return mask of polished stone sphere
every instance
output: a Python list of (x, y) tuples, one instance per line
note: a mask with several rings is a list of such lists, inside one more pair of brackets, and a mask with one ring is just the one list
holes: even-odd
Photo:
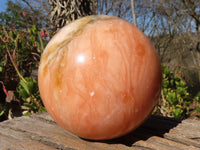
[(162, 78), (161, 67), (159, 59), (153, 46), (149, 40), (140, 30), (130, 23), (119, 18), (105, 15), (98, 15), (96, 16), (90, 16), (79, 19), (63, 27), (50, 41), (43, 52), (40, 63), (38, 76), (39, 88), (43, 102), (48, 112), (57, 123), (68, 131), (83, 138), (97, 140), (102, 140), (115, 138), (129, 133), (143, 123), (151, 113), (158, 100), (160, 94)]

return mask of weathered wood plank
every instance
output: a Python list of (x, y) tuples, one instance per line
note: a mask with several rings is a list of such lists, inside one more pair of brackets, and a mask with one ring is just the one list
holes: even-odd
[(1, 150), (14, 149), (18, 148), (19, 149), (27, 149), (38, 150), (38, 146), (41, 150), (42, 149), (54, 150), (55, 149), (47, 145), (45, 145), (40, 142), (31, 140), (30, 135), (25, 133), (13, 130), (12, 129), (0, 126), (0, 148)]
[(184, 135), (177, 134), (167, 133), (164, 135), (165, 138), (176, 142), (179, 143), (181, 143), (189, 146), (193, 146), (199, 149), (200, 149), (200, 142), (196, 141), (192, 139), (185, 138)]
[[(34, 117), (23, 117), (23, 121), (21, 121), (21, 118), (15, 119), (15, 121), (14, 122), (10, 121), (3, 122), (1, 125), (5, 125), (7, 126), (3, 128), (8, 128), (14, 130), (15, 130), (24, 134), (28, 134), (30, 139), (33, 141), (36, 141), (46, 145), (48, 145), (55, 148), (56, 149), (67, 149), (71, 148), (72, 149), (76, 149), (81, 146), (84, 149), (91, 149), (91, 148), (95, 149), (95, 147), (88, 146), (84, 141), (80, 142), (76, 140), (76, 137), (68, 133), (65, 133), (65, 130), (62, 129), (54, 123), (44, 123), (43, 121), (34, 119)], [(26, 138), (21, 137), (24, 139)]]
[(170, 150), (168, 149), (172, 150), (170, 149), (177, 150), (188, 150), (197, 149), (193, 146), (189, 146), (179, 143), (166, 139), (160, 137), (154, 136), (150, 138), (146, 141), (139, 141), (135, 143), (134, 144), (134, 145), (138, 145), (146, 147), (149, 147), (153, 149)]
[[(109, 144), (103, 143), (100, 144), (96, 142), (90, 142), (86, 140), (81, 139), (71, 134), (60, 127), (54, 122), (53, 123), (52, 119), (48, 120), (42, 120), (42, 118), (45, 119), (44, 116), (39, 119), (37, 119), (41, 117), (38, 117), (33, 116), (31, 117), (25, 117), (19, 118), (15, 119), (15, 121), (6, 121), (0, 124), (6, 128), (14, 130), (19, 132), (23, 134), (29, 134), (29, 138), (33, 141), (37, 141), (43, 144), (48, 145), (54, 148), (59, 149), (70, 149), (68, 148), (75, 149), (79, 149), (84, 150), (91, 149), (96, 150), (101, 149), (105, 149), (105, 148), (109, 150), (117, 149), (121, 149), (122, 147), (125, 149), (130, 149), (122, 145), (114, 145), (110, 148)], [(22, 136), (21, 139), (27, 138)], [(22, 118), (23, 118), (23, 122), (22, 119)]]
[(33, 150), (37, 149), (52, 150), (56, 149), (69, 150), (122, 150), (177, 150), (181, 149), (186, 150), (193, 150), (200, 149), (200, 121), (192, 120), (184, 120), (182, 121), (174, 119), (156, 116), (152, 116), (142, 125), (137, 129), (129, 134), (119, 138), (111, 140), (101, 141), (93, 141), (82, 139), (76, 136), (71, 134), (56, 124), (52, 119), (46, 112), (41, 114), (35, 114), (29, 117), (25, 116), (11, 120), (5, 121), (0, 123), (0, 149), (21, 149), (28, 149)]
[(170, 130), (170, 132), (165, 134), (164, 137), (168, 139), (173, 140), (173, 141), (182, 143), (186, 145), (190, 145), (200, 149), (200, 121), (188, 119), (189, 120), (184, 120), (174, 128)]

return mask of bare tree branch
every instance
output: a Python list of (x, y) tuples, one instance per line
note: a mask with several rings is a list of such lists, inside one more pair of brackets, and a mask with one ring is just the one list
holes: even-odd
[(131, 6), (132, 10), (133, 22), (136, 27), (137, 27), (136, 15), (135, 10), (135, 3), (134, 2), (136, 1), (132, 0), (131, 1)]

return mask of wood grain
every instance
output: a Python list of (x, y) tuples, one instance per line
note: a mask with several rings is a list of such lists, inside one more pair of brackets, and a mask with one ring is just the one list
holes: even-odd
[(20, 117), (12, 120), (5, 121), (0, 123), (0, 149), (3, 150), (11, 149), (12, 150), (18, 149), (43, 150), (52, 150), (56, 149), (65, 150), (196, 150), (200, 149), (200, 121), (188, 119), (183, 121), (170, 118), (163, 117), (157, 116), (150, 116), (148, 120), (144, 123), (137, 129), (129, 134), (119, 138), (111, 140), (101, 141), (93, 141), (82, 139), (76, 136), (71, 134), (56, 124), (49, 115), (48, 113), (43, 113), (39, 114), (35, 114), (29, 117), (27, 116)]

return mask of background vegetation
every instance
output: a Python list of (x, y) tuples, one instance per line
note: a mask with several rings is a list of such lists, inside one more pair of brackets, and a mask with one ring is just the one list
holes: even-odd
[(192, 118), (200, 118), (200, 1), (194, 0), (103, 0), (57, 0), (8, 0), (5, 12), (0, 12), (0, 91), (0, 120), (4, 120), (23, 115), (29, 115), (33, 113), (45, 111), (39, 93), (37, 85), (37, 70), (42, 52), (49, 39), (63, 26), (78, 18), (88, 15), (97, 14), (105, 14), (120, 17), (134, 24), (149, 37), (152, 42), (153, 42), (162, 63), (163, 75), (163, 88), (161, 94), (160, 100), (153, 113), (156, 114), (170, 117), (183, 118), (191, 117)]

